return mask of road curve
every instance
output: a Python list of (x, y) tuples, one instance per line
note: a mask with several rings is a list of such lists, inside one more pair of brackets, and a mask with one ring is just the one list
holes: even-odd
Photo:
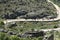
[(57, 11), (57, 15), (58, 14), (57, 18), (51, 19), (43, 19), (45, 20), (41, 19), (34, 19), (36, 20), (32, 19), (15, 19), (5, 20), (3, 21), (5, 24), (10, 22), (21, 21), (55, 21), (60, 19), (60, 7), (52, 2), (53, 1), (47, 0), (49, 2), (53, 4)]

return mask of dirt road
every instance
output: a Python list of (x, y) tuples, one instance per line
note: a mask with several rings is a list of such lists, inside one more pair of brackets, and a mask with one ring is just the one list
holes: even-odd
[(10, 22), (21, 21), (52, 21), (59, 20), (60, 18), (60, 7), (52, 2), (53, 1), (47, 0), (47, 2), (49, 2), (53, 4), (57, 11), (58, 16), (56, 17), (58, 18), (50, 19), (43, 19), (45, 20), (41, 19), (34, 19), (36, 20), (32, 19), (15, 19), (5, 20), (3, 21), (5, 24)]

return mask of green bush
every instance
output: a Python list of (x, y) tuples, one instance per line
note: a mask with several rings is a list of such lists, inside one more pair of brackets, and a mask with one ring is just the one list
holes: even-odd
[(4, 33), (0, 32), (0, 40), (9, 40), (8, 36)]
[(10, 40), (20, 40), (19, 37), (12, 35), (11, 37), (10, 35)]
[(3, 28), (4, 24), (1, 20), (0, 25), (1, 28), (2, 26)]

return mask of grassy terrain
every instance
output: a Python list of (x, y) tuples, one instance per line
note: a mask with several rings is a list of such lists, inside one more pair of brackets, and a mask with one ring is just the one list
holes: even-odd
[[(18, 40), (42, 40), (41, 37), (38, 37), (38, 38), (19, 38), (17, 35), (20, 33), (20, 34), (22, 34), (28, 31), (35, 30), (35, 29), (39, 31), (41, 29), (57, 28), (60, 27), (58, 24), (60, 24), (60, 22), (59, 21), (56, 21), (56, 22), (39, 22), (37, 21), (37, 22), (16, 22), (16, 26), (12, 26), (11, 23), (8, 23), (8, 25), (7, 24), (5, 25), (1, 21), (0, 24), (1, 25), (0, 28), (6, 29), (5, 30), (8, 30), (8, 32), (11, 31), (15, 33), (18, 33), (16, 35), (9, 35), (9, 33), (4, 33), (3, 31), (2, 33), (0, 32), (1, 34), (0, 35), (1, 40), (6, 40), (7, 39), (7, 40), (17, 40), (18, 39)], [(58, 33), (56, 32), (56, 34), (55, 35), (60, 35), (60, 32), (59, 32)], [(56, 39), (59, 39), (60, 37), (57, 37)], [(3, 24), (4, 26), (2, 26)], [(51, 33), (48, 33), (51, 34)], [(4, 37), (2, 38), (2, 37)], [(2, 35), (1, 34), (2, 34)], [(9, 35), (9, 36), (8, 36)], [(56, 36), (55, 36), (56, 37)]]
[[(21, 38), (16, 35), (9, 35), (8, 37), (8, 34), (1, 32), (0, 33), (0, 40), (44, 40), (42, 39), (44, 38), (40, 37), (35, 38), (37, 37), (30, 38), (30, 37), (25, 38)], [(59, 40), (60, 38), (60, 32), (58, 31), (50, 31), (52, 32), (47, 32), (46, 34), (47, 36), (51, 34), (55, 35), (54, 36), (54, 39), (57, 40)]]
[(11, 31), (16, 31), (22, 33), (27, 32), (25, 31), (29, 31), (33, 29), (38, 29), (36, 30), (44, 29), (57, 28), (59, 27), (58, 23), (59, 25), (59, 22), (16, 22), (16, 25), (18, 26), (11, 26), (10, 24), (6, 25), (6, 29), (10, 30)]

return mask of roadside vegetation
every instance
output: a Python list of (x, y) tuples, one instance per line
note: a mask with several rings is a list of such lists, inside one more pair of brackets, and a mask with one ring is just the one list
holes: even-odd
[[(1, 32), (0, 33), (0, 40), (43, 40), (43, 37), (31, 37), (33, 38), (29, 37), (25, 38), (21, 38), (16, 35), (11, 35)], [(54, 36), (54, 39), (57, 40), (59, 40), (60, 38), (60, 32), (58, 31), (52, 31), (50, 32), (46, 32), (47, 37), (48, 36), (51, 34), (55, 35)]]
[(60, 0), (50, 0), (52, 1), (59, 6), (60, 6)]
[[(37, 22), (39, 21), (35, 22), (16, 22), (8, 23), (4, 25), (2, 21), (0, 23), (1, 27), (0, 25), (0, 40), (18, 40), (16, 39), (21, 40), (42, 40), (44, 38), (40, 36), (38, 37), (25, 37), (25, 35), (21, 37), (21, 35), (30, 31), (40, 31), (40, 29), (50, 29), (51, 27), (51, 29), (55, 28), (59, 28), (60, 27), (59, 23), (60, 25), (60, 22), (59, 21), (49, 22)], [(59, 33), (56, 35), (60, 35), (60, 31)], [(58, 39), (60, 38), (60, 37), (57, 37), (59, 38), (55, 38)], [(50, 32), (49, 34), (51, 34)], [(56, 31), (56, 33), (57, 33), (57, 32)], [(55, 37), (56, 37), (56, 36), (55, 35)], [(3, 38), (2, 39), (2, 37), (3, 37)]]
[(59, 25), (59, 22), (40, 22), (36, 21), (38, 22), (17, 22), (13, 24), (10, 23), (6, 25), (8, 30), (18, 31), (16, 32), (20, 31), (18, 32), (23, 33), (27, 31), (28, 30), (29, 31), (33, 29), (35, 30), (36, 29), (37, 30), (44, 29), (57, 28), (59, 27), (58, 23)]
[(42, 37), (34, 38), (26, 37), (28, 38), (21, 38), (16, 35), (9, 35), (8, 37), (8, 34), (0, 32), (0, 40), (42, 40), (43, 38)]

